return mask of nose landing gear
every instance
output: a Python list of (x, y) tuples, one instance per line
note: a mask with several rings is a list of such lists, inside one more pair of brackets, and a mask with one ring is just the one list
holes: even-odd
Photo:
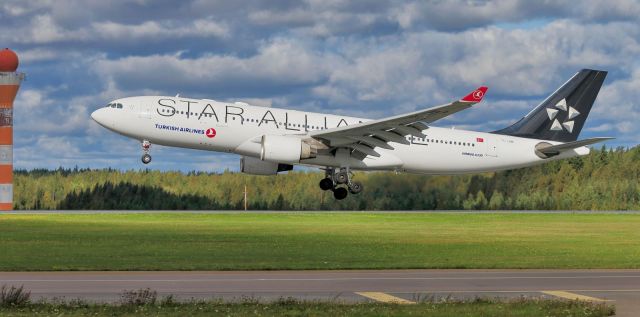
[(151, 162), (152, 158), (150, 154), (149, 153), (151, 145), (151, 144), (149, 141), (145, 140), (143, 140), (142, 144), (143, 154), (141, 158), (142, 163), (147, 164), (148, 164)]
[[(351, 179), (352, 175), (348, 167), (346, 168), (341, 168), (337, 171), (333, 168), (326, 168), (325, 173), (325, 178), (320, 181), (319, 185), (322, 190), (332, 190), (336, 200), (341, 200), (347, 197), (348, 193), (357, 194), (363, 191), (363, 187), (362, 183), (353, 181)], [(341, 185), (345, 184), (346, 188)]]

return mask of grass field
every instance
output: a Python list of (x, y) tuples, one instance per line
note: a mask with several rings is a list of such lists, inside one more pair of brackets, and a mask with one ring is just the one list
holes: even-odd
[(514, 317), (567, 316), (599, 317), (614, 315), (615, 309), (611, 305), (572, 301), (526, 300), (507, 302), (484, 300), (465, 302), (456, 302), (434, 303), (429, 302), (407, 305), (371, 303), (351, 304), (312, 302), (300, 302), (284, 300), (273, 303), (233, 303), (207, 302), (137, 305), (124, 305), (118, 306), (108, 305), (64, 304), (32, 304), (21, 307), (0, 307), (0, 316), (190, 316), (425, 316), (438, 317), (510, 316)]
[(357, 269), (406, 268), (640, 268), (640, 214), (519, 214), (497, 213), (483, 214), (433, 213), (364, 213), (186, 214), (112, 214), (80, 215), (66, 214), (26, 215), (12, 214), (0, 215), (0, 270), (248, 270), (261, 269)]

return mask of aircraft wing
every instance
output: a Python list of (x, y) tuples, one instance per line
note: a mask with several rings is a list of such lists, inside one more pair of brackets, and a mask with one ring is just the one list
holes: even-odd
[(460, 100), (447, 104), (409, 113), (347, 126), (324, 130), (311, 131), (308, 135), (313, 138), (323, 140), (325, 144), (331, 148), (340, 147), (349, 147), (365, 155), (380, 156), (373, 148), (377, 147), (393, 150), (391, 143), (410, 144), (405, 137), (409, 135), (420, 137), (427, 137), (421, 132), (428, 128), (428, 124), (468, 108), (482, 100), (488, 88), (483, 86), (475, 90)]

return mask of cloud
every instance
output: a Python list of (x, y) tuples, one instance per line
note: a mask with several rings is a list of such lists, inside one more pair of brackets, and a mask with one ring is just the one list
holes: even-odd
[[(306, 89), (329, 104), (347, 105), (393, 103), (399, 113), (428, 101), (444, 102), (460, 93), (483, 84), (489, 85), (492, 93), (502, 96), (541, 96), (553, 90), (573, 73), (584, 67), (619, 67), (619, 60), (629, 59), (640, 50), (638, 31), (633, 24), (624, 22), (601, 25), (582, 25), (566, 20), (560, 20), (535, 30), (505, 30), (494, 26), (455, 33), (428, 31), (357, 41), (349, 40), (331, 40), (332, 50), (319, 50), (303, 38), (275, 38), (261, 44), (254, 55), (240, 56), (221, 54), (207, 54), (197, 57), (185, 57), (180, 54), (172, 54), (124, 57), (116, 60), (104, 59), (97, 62), (93, 67), (99, 74), (123, 86), (136, 87), (143, 85), (161, 90), (177, 89), (181, 91), (207, 90), (210, 94), (224, 98), (252, 91), (254, 96), (269, 97)], [(610, 41), (612, 36), (618, 37), (617, 41)]]
[(609, 131), (613, 129), (613, 125), (606, 123), (605, 124), (601, 124), (597, 126), (591, 127), (589, 127), (585, 129), (586, 131), (595, 132), (604, 132)]
[(54, 60), (59, 58), (59, 53), (54, 50), (40, 48), (31, 49), (22, 51), (19, 52), (20, 62), (24, 64), (31, 64), (37, 62)]
[[(640, 62), (639, 2), (583, 0), (579, 5), (569, 1), (537, 2), (518, 0), (492, 1), (349, 1), (333, 0), (224, 2), (197, 0), (173, 1), (11, 0), (0, 3), (0, 17), (7, 32), (0, 33), (0, 41), (16, 49), (21, 58), (21, 71), (28, 73), (15, 108), (17, 166), (29, 167), (67, 165), (100, 167), (141, 168), (139, 143), (109, 132), (89, 120), (90, 111), (115, 98), (138, 95), (176, 95), (246, 102), (260, 105), (374, 118), (378, 118), (449, 102), (484, 84), (490, 86), (486, 101), (440, 122), (436, 125), (491, 131), (515, 122), (582, 67), (603, 69), (611, 71), (584, 130), (584, 137), (610, 133), (620, 145), (636, 144), (640, 131), (634, 124), (639, 118)], [(162, 169), (237, 168), (235, 156), (190, 150), (155, 147), (153, 167)], [(34, 147), (47, 142), (56, 145), (38, 150)]]
[(206, 55), (196, 58), (184, 58), (179, 54), (167, 55), (131, 56), (115, 60), (101, 60), (96, 62), (93, 68), (100, 76), (116, 83), (121, 87), (151, 87), (162, 90), (192, 91), (196, 90), (205, 91), (212, 95), (224, 98), (231, 93), (239, 97), (263, 97), (266, 91), (284, 91), (312, 85), (324, 80), (327, 75), (326, 67), (331, 56), (322, 56), (306, 48), (298, 43), (282, 39), (274, 39), (260, 47), (258, 54), (247, 58), (221, 55)]
[(110, 21), (94, 22), (82, 28), (74, 29), (66, 29), (57, 24), (50, 15), (36, 15), (31, 20), (31, 24), (19, 29), (0, 37), (4, 41), (22, 44), (78, 43), (94, 43), (103, 41), (118, 42), (137, 40), (160, 40), (186, 38), (224, 38), (229, 36), (229, 31), (227, 26), (208, 19), (201, 19), (179, 24), (168, 22), (147, 21), (139, 24), (123, 24)]
[(111, 22), (103, 22), (91, 24), (98, 39), (118, 40), (119, 41), (137, 39), (160, 39), (190, 37), (225, 37), (229, 36), (229, 31), (227, 27), (208, 19), (200, 19), (183, 25), (172, 25), (172, 23), (161, 23), (154, 21), (147, 21), (140, 24), (128, 25)]
[(46, 92), (40, 90), (34, 89), (22, 89), (16, 97), (14, 104), (17, 105), (17, 111), (22, 112), (29, 113), (41, 107), (47, 106), (48, 101), (46, 101)]
[[(604, 135), (616, 137), (615, 143), (618, 145), (637, 145), (640, 134), (640, 127), (636, 124), (640, 119), (640, 92), (637, 87), (640, 87), (640, 70), (636, 64), (631, 73), (622, 78), (608, 78), (600, 92), (598, 98), (590, 116), (594, 119), (592, 128), (587, 127), (587, 130), (595, 135), (601, 136), (603, 132), (608, 132)], [(610, 77), (616, 75), (609, 73)], [(592, 121), (588, 120), (587, 125)]]
[(591, 0), (581, 1), (579, 6), (571, 1), (529, 1), (523, 0), (479, 1), (452, 0), (454, 1), (408, 1), (391, 9), (392, 15), (403, 29), (418, 29), (425, 28), (443, 31), (458, 31), (487, 26), (498, 23), (513, 22), (524, 22), (543, 19), (569, 19), (578, 21), (599, 22), (605, 22), (637, 20), (640, 12), (640, 3), (632, 1), (621, 0), (605, 1)]

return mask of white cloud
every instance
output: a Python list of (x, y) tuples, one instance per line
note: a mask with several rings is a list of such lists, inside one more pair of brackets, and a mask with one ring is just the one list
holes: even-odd
[(585, 129), (586, 131), (595, 132), (604, 132), (609, 131), (613, 129), (613, 125), (612, 124), (604, 123), (606, 124), (601, 124), (597, 126), (592, 127), (588, 127)]
[(97, 38), (122, 41), (128, 39), (160, 39), (190, 37), (225, 37), (229, 36), (229, 30), (226, 26), (207, 19), (199, 19), (185, 25), (180, 24), (176, 25), (169, 24), (164, 24), (154, 21), (147, 21), (140, 24), (128, 25), (112, 22), (100, 22), (92, 24), (95, 33)]
[(144, 21), (138, 24), (125, 24), (109, 21), (93, 22), (80, 28), (71, 29), (63, 27), (56, 22), (51, 15), (45, 14), (32, 16), (29, 24), (0, 35), (0, 39), (9, 42), (24, 44), (46, 44), (74, 42), (79, 43), (98, 43), (102, 41), (119, 42), (134, 40), (158, 40), (188, 38), (224, 38), (229, 36), (229, 29), (225, 24), (216, 22), (210, 19), (198, 19), (186, 23), (171, 21), (167, 22), (149, 21)]
[(8, 1), (4, 1), (0, 6), (0, 12), (13, 17), (20, 17), (34, 12), (38, 10), (49, 8), (52, 4), (52, 0), (10, 0)]
[(39, 48), (30, 49), (18, 52), (19, 54), (20, 62), (23, 64), (29, 64), (37, 62), (46, 61), (50, 61), (59, 58), (60, 54), (54, 50)]
[(50, 101), (47, 99), (45, 91), (34, 89), (21, 89), (18, 94), (14, 103), (16, 108), (20, 112), (24, 111), (25, 114), (30, 113), (38, 108), (50, 105)]
[[(29, 76), (16, 100), (16, 144), (28, 167), (70, 165), (140, 167), (138, 142), (111, 133), (93, 124), (88, 115), (98, 106), (121, 96), (167, 94), (244, 101), (253, 104), (376, 118), (448, 102), (483, 84), (490, 87), (487, 101), (436, 124), (486, 130), (499, 128), (516, 121), (580, 68), (599, 68), (611, 71), (584, 130), (586, 135), (605, 132), (619, 136), (617, 142), (636, 145), (640, 130), (634, 123), (640, 120), (639, 96), (640, 78), (640, 31), (639, 27), (640, 3), (636, 1), (584, 1), (579, 5), (569, 1), (535, 2), (520, 0), (492, 1), (347, 1), (337, 0), (218, 2), (194, 0), (179, 2), (65, 0), (55, 1), (8, 0), (0, 4), (0, 13), (8, 31), (0, 33), (0, 41), (16, 47), (21, 57), (21, 67)], [(157, 147), (153, 168), (171, 169), (180, 157), (180, 169), (236, 167), (235, 159), (219, 159), (211, 153)], [(48, 141), (57, 147), (36, 152), (27, 148)]]
[(235, 85), (240, 89), (244, 86), (255, 89), (261, 86), (265, 87), (310, 85), (322, 80), (327, 74), (327, 58), (313, 52), (294, 42), (280, 39), (276, 39), (262, 46), (257, 54), (248, 58), (220, 55), (206, 55), (196, 58), (183, 58), (178, 54), (170, 55), (134, 56), (113, 60), (99, 60), (93, 66), (96, 72), (104, 78), (108, 78), (124, 86), (129, 85), (166, 88), (179, 85), (188, 86), (209, 87), (213, 89)]
[[(92, 66), (99, 74), (121, 87), (154, 87), (158, 90), (166, 90), (172, 87), (209, 87), (210, 94), (245, 87), (270, 99), (308, 86), (312, 96), (337, 107), (386, 107), (390, 113), (397, 113), (444, 102), (480, 85), (489, 85), (491, 95), (537, 97), (535, 104), (566, 80), (573, 73), (584, 67), (620, 68), (620, 61), (631, 60), (640, 51), (639, 32), (631, 23), (618, 23), (583, 25), (567, 20), (559, 20), (538, 29), (526, 30), (507, 30), (495, 27), (476, 29), (455, 33), (426, 31), (362, 41), (329, 39), (332, 50), (320, 50), (306, 42), (305, 38), (278, 38), (262, 43), (255, 55), (239, 57), (222, 54), (206, 54), (200, 57), (186, 58), (179, 54), (173, 54), (126, 57), (114, 60), (100, 59)], [(510, 98), (521, 110), (535, 105)], [(510, 107), (504, 99), (495, 106)], [(243, 98), (242, 92), (234, 92), (236, 98)]]
[(47, 153), (56, 157), (74, 157), (78, 155), (80, 151), (76, 145), (72, 144), (68, 138), (62, 137), (50, 137), (45, 135), (39, 138), (35, 145), (38, 151), (43, 151)]
[(610, 131), (608, 135), (616, 137), (619, 144), (631, 145), (636, 145), (640, 136), (640, 128), (637, 123), (640, 119), (640, 92), (637, 87), (640, 87), (640, 70), (637, 64), (628, 77), (617, 79), (613, 78), (606, 81), (599, 95), (591, 115), (597, 121), (598, 125), (590, 129), (587, 126), (587, 131), (594, 132), (606, 132)]

